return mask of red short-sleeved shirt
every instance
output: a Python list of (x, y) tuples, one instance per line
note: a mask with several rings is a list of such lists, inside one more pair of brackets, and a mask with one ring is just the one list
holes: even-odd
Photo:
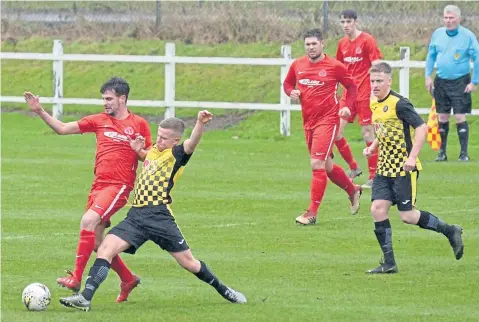
[(312, 64), (307, 56), (297, 59), (293, 62), (285, 79), (284, 84), (284, 91), (288, 96), (295, 87), (301, 92), (300, 99), (304, 128), (308, 130), (324, 124), (339, 124), (340, 119), (338, 115), (339, 107), (339, 103), (336, 94), (339, 82), (345, 86), (355, 85), (345, 66), (335, 59), (325, 55), (324, 59)]
[(129, 143), (129, 139), (133, 139), (138, 135), (142, 135), (145, 139), (145, 145), (147, 149), (153, 144), (148, 123), (142, 118), (130, 112), (126, 119), (120, 120), (114, 118), (105, 113), (101, 113), (87, 116), (78, 121), (78, 123), (81, 133), (86, 133), (91, 132), (96, 134), (96, 151), (94, 172), (95, 176), (94, 183), (120, 184), (124, 184), (133, 190), (138, 162), (136, 151), (132, 150)]
[[(361, 101), (370, 100), (371, 91), (370, 84), (369, 70), (373, 61), (380, 59), (382, 59), (382, 55), (374, 38), (369, 34), (365, 32), (362, 32), (356, 39), (352, 40), (345, 36), (339, 40), (336, 56), (336, 59), (343, 63), (346, 67), (348, 71), (352, 76), (358, 88), (357, 97), (357, 101)], [(344, 100), (347, 91), (343, 89), (342, 97)]]

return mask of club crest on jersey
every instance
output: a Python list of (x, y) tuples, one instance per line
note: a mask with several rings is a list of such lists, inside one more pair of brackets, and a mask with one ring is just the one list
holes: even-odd
[(133, 135), (134, 131), (132, 127), (128, 127), (124, 129), (124, 132), (128, 135)]
[(388, 110), (388, 106), (387, 105), (383, 107), (383, 112), (387, 112)]
[(460, 57), (460, 53), (456, 52), (454, 55), (455, 60), (458, 60)]
[(327, 72), (325, 70), (322, 70), (317, 74), (321, 77), (326, 77), (327, 76)]
[(355, 52), (357, 54), (361, 54), (362, 53), (362, 49), (361, 48), (357, 48)]

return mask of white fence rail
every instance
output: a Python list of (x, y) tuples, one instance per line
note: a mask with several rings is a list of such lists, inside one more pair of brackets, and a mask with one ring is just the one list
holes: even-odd
[[(165, 47), (165, 56), (115, 55), (69, 54), (63, 54), (63, 46), (61, 40), (54, 40), (53, 50), (52, 54), (40, 53), (20, 53), (4, 52), (0, 53), (0, 59), (27, 60), (48, 60), (53, 61), (53, 72), (54, 88), (53, 97), (43, 97), (40, 102), (53, 104), (53, 116), (61, 119), (64, 104), (102, 105), (102, 100), (98, 99), (72, 98), (63, 98), (63, 61), (117, 62), (156, 63), (164, 64), (165, 71), (164, 100), (128, 100), (129, 106), (150, 107), (165, 107), (165, 117), (175, 116), (175, 108), (210, 108), (233, 109), (266, 110), (280, 111), (280, 133), (284, 136), (290, 136), (290, 127), (291, 111), (300, 111), (300, 106), (296, 104), (292, 105), (290, 98), (282, 91), (282, 83), (292, 62), (291, 53), (291, 47), (287, 45), (281, 47), (281, 58), (244, 58), (222, 57), (195, 57), (175, 56), (175, 43), (167, 43)], [(176, 74), (175, 69), (175, 64), (207, 64), (240, 65), (273, 66), (280, 66), (281, 75), (278, 84), (281, 88), (279, 104), (193, 101), (175, 101)], [(387, 61), (394, 68), (399, 68), (399, 94), (409, 98), (409, 68), (425, 68), (425, 61), (410, 61), (410, 47), (400, 47), (400, 61)], [(22, 96), (0, 96), (0, 102), (20, 103), (25, 101)], [(417, 111), (422, 114), (427, 114), (430, 108), (418, 108)], [(479, 115), (479, 111), (474, 110), (473, 115)]]

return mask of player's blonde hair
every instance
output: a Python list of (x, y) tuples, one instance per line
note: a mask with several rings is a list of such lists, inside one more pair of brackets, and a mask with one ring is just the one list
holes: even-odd
[(164, 129), (170, 129), (172, 130), (181, 136), (183, 135), (185, 127), (184, 121), (180, 119), (175, 117), (171, 117), (166, 119), (165, 119), (160, 122), (159, 126)]
[(373, 64), (369, 71), (369, 73), (382, 73), (380, 72), (387, 74), (391, 76), (392, 74), (392, 68), (388, 63), (384, 62), (378, 62), (374, 64)]

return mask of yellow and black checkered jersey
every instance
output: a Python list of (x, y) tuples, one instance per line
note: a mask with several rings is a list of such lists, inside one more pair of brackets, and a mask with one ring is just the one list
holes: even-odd
[[(383, 176), (391, 177), (406, 176), (406, 171), (402, 168), (407, 159), (412, 148), (414, 133), (414, 129), (423, 124), (423, 119), (418, 115), (410, 101), (391, 90), (387, 97), (382, 100), (375, 99), (371, 101), (372, 120), (376, 135), (379, 141), (379, 153), (376, 173)], [(416, 170), (423, 170), (419, 158), (416, 163)]]
[(138, 178), (134, 193), (133, 207), (155, 206), (163, 204), (169, 204), (173, 202), (170, 194), (177, 180), (181, 175), (185, 166), (189, 160), (191, 156), (185, 153), (183, 144), (159, 152), (155, 144), (148, 153), (144, 161), (142, 171)]

